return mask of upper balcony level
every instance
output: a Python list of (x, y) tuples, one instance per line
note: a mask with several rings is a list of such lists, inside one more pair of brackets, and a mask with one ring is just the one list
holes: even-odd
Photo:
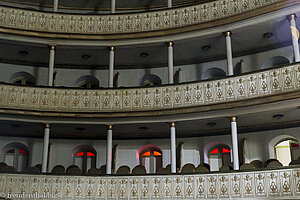
[[(0, 20), (1, 32), (38, 37), (76, 39), (92, 40), (99, 39), (119, 39), (140, 38), (158, 36), (163, 36), (200, 30), (228, 24), (264, 14), (277, 11), (288, 7), (290, 11), (297, 7), (298, 1), (294, 0), (290, 1), (280, 0), (236, 0), (232, 1), (216, 0), (217, 1), (202, 2), (189, 6), (152, 11), (133, 13), (125, 13), (97, 15), (93, 14), (68, 14), (43, 11), (38, 11), (11, 7), (3, 6), (0, 7)], [(25, 1), (24, 4), (29, 3), (33, 1)]]

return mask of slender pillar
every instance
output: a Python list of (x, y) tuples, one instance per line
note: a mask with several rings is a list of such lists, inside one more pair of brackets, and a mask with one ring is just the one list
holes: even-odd
[(108, 125), (107, 128), (107, 144), (106, 148), (107, 146), (106, 153), (106, 174), (111, 174), (112, 168), (111, 170), (112, 166), (112, 125)]
[(172, 6), (172, 0), (168, 0), (168, 8), (171, 8)]
[(44, 140), (43, 149), (42, 166), (42, 173), (47, 173), (47, 167), (48, 151), (49, 142), (50, 128), (50, 124), (46, 124), (45, 126), (44, 133)]
[(171, 173), (176, 173), (176, 135), (175, 122), (172, 122), (171, 125), (170, 129), (171, 145)]
[(48, 75), (48, 86), (53, 86), (53, 80), (54, 72), (54, 68), (55, 52), (55, 46), (53, 45), (51, 45), (50, 48), (49, 64)]
[(58, 11), (58, 0), (54, 0), (53, 5), (53, 11), (56, 12)]
[(111, 88), (113, 87), (113, 83), (114, 69), (114, 54), (115, 48), (116, 47), (112, 46), (110, 47), (109, 48), (109, 52), (110, 50), (109, 57), (109, 87)]
[(235, 117), (231, 117), (231, 126), (232, 142), (232, 152), (233, 162), (233, 166), (234, 170), (239, 170), (239, 160), (238, 149), (238, 145), (237, 128), (237, 118)]
[(296, 28), (296, 23), (295, 18), (296, 20), (296, 16), (297, 15), (293, 14), (291, 15), (290, 16), (290, 26), (292, 37), (293, 50), (294, 52), (295, 62), (299, 62), (300, 60), (299, 49), (299, 45), (298, 41), (299, 37), (299, 33), (297, 27)]
[(168, 42), (168, 82), (169, 84), (173, 84), (174, 82), (174, 72), (173, 57), (173, 47), (174, 43), (172, 42)]
[(228, 76), (232, 76), (233, 74), (233, 68), (232, 53), (231, 38), (231, 33), (232, 32), (228, 31), (226, 33), (225, 31), (226, 45), (227, 61), (227, 68)]
[(116, 7), (116, 0), (111, 0), (111, 13), (115, 13)]

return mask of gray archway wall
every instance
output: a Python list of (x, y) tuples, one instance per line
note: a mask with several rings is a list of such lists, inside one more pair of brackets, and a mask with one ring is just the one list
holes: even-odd
[(157, 86), (162, 84), (162, 81), (160, 77), (154, 74), (147, 74), (145, 75), (141, 78), (139, 80), (139, 85), (142, 86)]
[(97, 87), (95, 88), (99, 87), (99, 80), (93, 76), (91, 75), (86, 75), (79, 77), (75, 82), (75, 87), (80, 87), (85, 84), (90, 84), (92, 86)]
[(202, 80), (215, 79), (222, 78), (226, 77), (226, 72), (223, 70), (219, 68), (213, 67), (214, 68), (210, 68), (203, 72), (205, 73), (202, 73), (201, 78)]
[(26, 80), (26, 84), (33, 85), (35, 85), (36, 81), (35, 77), (31, 74), (27, 72), (21, 71), (22, 72), (17, 72), (11, 75), (9, 82), (12, 83), (18, 83), (18, 81), (22, 80)]
[(278, 67), (290, 64), (290, 62), (286, 57), (280, 56), (275, 56), (273, 57), (272, 57), (266, 61), (264, 63), (261, 67), (261, 69), (266, 69), (276, 67)]

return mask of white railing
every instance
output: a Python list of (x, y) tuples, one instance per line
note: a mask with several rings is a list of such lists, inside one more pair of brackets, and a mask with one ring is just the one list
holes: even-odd
[(289, 66), (253, 73), (236, 77), (230, 77), (218, 80), (191, 83), (176, 85), (169, 85), (158, 87), (137, 88), (109, 89), (92, 90), (64, 88), (30, 87), (0, 84), (0, 108), (4, 108), (39, 111), (76, 112), (87, 112), (91, 113), (102, 112), (106, 113), (113, 112), (148, 111), (193, 107), (208, 105), (219, 103), (224, 103), (276, 95), (281, 95), (292, 92), (296, 92), (300, 90), (300, 64), (294, 64)]
[[(0, 6), (0, 25), (1, 27), (40, 32), (56, 33), (77, 34), (107, 34), (130, 33), (154, 31), (183, 27), (225, 18), (267, 6), (284, 0), (218, 0), (210, 2), (179, 8), (170, 9), (152, 12), (126, 14), (108, 15), (91, 15), (69, 14), (62, 14), (45, 12), (33, 11), (23, 9), (19, 9)], [(76, 35), (71, 36), (76, 38)]]
[(6, 174), (0, 174), (0, 195), (3, 197), (10, 197), (15, 198), (22, 194), (27, 196), (36, 195), (36, 197), (44, 195), (55, 199), (126, 199), (135, 200), (139, 199), (229, 199), (276, 199), (280, 198), (285, 199), (300, 199), (300, 168), (288, 169), (261, 171), (226, 173), (203, 174), (181, 175), (163, 175), (135, 176), (110, 176), (106, 177), (96, 176), (66, 176), (44, 175)]

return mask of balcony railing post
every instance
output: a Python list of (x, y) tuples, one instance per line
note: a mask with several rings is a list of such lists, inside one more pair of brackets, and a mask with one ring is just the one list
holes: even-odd
[(107, 128), (107, 138), (106, 155), (106, 174), (111, 174), (112, 170), (112, 127), (113, 127), (112, 125), (108, 125)]
[(172, 0), (168, 0), (168, 8), (172, 8)]
[(56, 12), (58, 11), (58, 0), (54, 0), (53, 5), (53, 11)]
[(171, 173), (176, 173), (176, 133), (175, 122), (172, 122), (170, 125), (170, 131), (171, 147)]
[(234, 170), (239, 170), (239, 162), (238, 145), (237, 128), (237, 118), (235, 117), (231, 117), (231, 127), (232, 143), (232, 152), (233, 162), (233, 166)]
[(44, 133), (44, 138), (43, 149), (42, 166), (42, 171), (40, 172), (44, 173), (47, 173), (47, 165), (48, 153), (50, 152), (48, 152), (50, 131), (50, 124), (46, 124), (45, 126)]
[(227, 70), (228, 76), (232, 76), (233, 74), (233, 63), (232, 54), (231, 37), (231, 33), (232, 32), (229, 31), (225, 32), (226, 43), (226, 47), (227, 63)]
[(55, 54), (55, 46), (53, 45), (51, 45), (50, 48), (49, 62), (48, 77), (48, 86), (53, 86), (53, 82), (54, 70)]
[(174, 82), (174, 71), (173, 56), (173, 47), (174, 43), (172, 42), (168, 42), (168, 82), (169, 84), (173, 84)]
[(300, 60), (299, 49), (299, 45), (298, 41), (299, 37), (299, 32), (297, 28), (295, 18), (296, 20), (296, 16), (297, 15), (293, 14), (289, 16), (290, 22), (290, 26), (292, 38), (293, 49), (294, 53), (295, 62), (299, 62)]
[(113, 83), (114, 69), (114, 54), (115, 48), (116, 47), (113, 46), (109, 47), (109, 84), (108, 84), (111, 89), (113, 87)]
[(115, 13), (116, 7), (116, 0), (111, 0), (111, 13)]

